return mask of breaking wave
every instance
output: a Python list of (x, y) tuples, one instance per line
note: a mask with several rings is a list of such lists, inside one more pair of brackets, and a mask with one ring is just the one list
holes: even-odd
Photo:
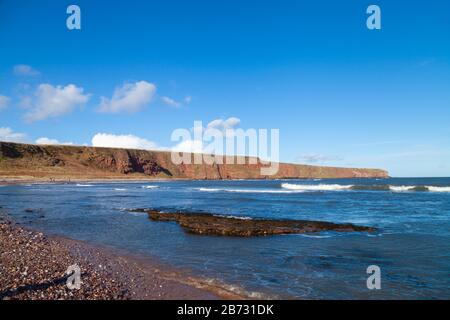
[(147, 189), (155, 189), (159, 188), (159, 186), (155, 186), (150, 185), (146, 186), (142, 186), (142, 188)]
[(229, 215), (223, 216), (225, 215), (213, 215), (216, 217), (226, 218), (229, 219), (246, 220), (253, 220), (253, 218), (249, 217), (237, 216)]
[(280, 186), (284, 189), (292, 190), (313, 191), (340, 191), (344, 190), (355, 191), (380, 191), (403, 192), (450, 192), (450, 187), (446, 186), (412, 186), (376, 185), (350, 185), (328, 184), (309, 185), (284, 183)]
[(427, 186), (428, 190), (434, 192), (450, 192), (450, 187), (441, 187), (431, 186)]
[(303, 192), (300, 190), (296, 190), (298, 191), (292, 190), (283, 190), (263, 189), (228, 189), (222, 188), (224, 189), (216, 188), (199, 188), (195, 190), (206, 192), (220, 192), (241, 193), (278, 193), (278, 194), (282, 193), (286, 194), (287, 193), (294, 193)]
[(388, 186), (390, 191), (397, 192), (450, 192), (450, 187), (429, 186)]
[(390, 191), (399, 192), (414, 191), (415, 186), (387, 186)]
[(313, 191), (330, 191), (347, 190), (351, 189), (354, 185), (350, 185), (328, 184), (308, 185), (296, 184), (284, 183), (280, 186), (285, 189), (292, 190)]

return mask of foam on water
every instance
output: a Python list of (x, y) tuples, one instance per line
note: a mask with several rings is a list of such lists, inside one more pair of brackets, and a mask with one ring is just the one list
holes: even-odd
[(394, 192), (400, 192), (413, 191), (415, 187), (416, 186), (389, 186), (389, 189)]
[(334, 236), (330, 235), (318, 235), (302, 234), (297, 235), (300, 236), (308, 238), (314, 238), (318, 239), (331, 238)]
[(237, 216), (229, 215), (225, 216), (221, 215), (215, 215), (213, 216), (224, 218), (234, 219), (243, 220), (254, 220), (250, 217), (245, 217)]
[(428, 190), (432, 192), (450, 192), (450, 187), (443, 187), (431, 186), (427, 186)]
[(301, 184), (283, 183), (281, 186), (283, 189), (301, 191), (381, 191), (404, 192), (450, 192), (450, 187), (446, 186), (434, 186), (412, 185), (352, 185), (330, 184), (321, 184), (313, 185)]
[(283, 182), (282, 187), (282, 188), (290, 190), (314, 191), (334, 191), (347, 190), (351, 189), (354, 185), (349, 185), (329, 184), (307, 185), (298, 184), (284, 183)]
[(420, 191), (427, 192), (425, 191), (434, 192), (450, 192), (450, 187), (446, 186), (389, 186), (390, 191), (399, 192), (416, 191)]
[(225, 283), (218, 279), (214, 278), (198, 278), (194, 280), (193, 278), (189, 278), (189, 282), (199, 288), (216, 288), (218, 292), (223, 292), (223, 291), (232, 293), (244, 298), (248, 299), (265, 300), (275, 300), (280, 298), (274, 294), (269, 294), (261, 292), (255, 291), (250, 291), (238, 285), (230, 284)]
[(221, 188), (223, 189), (217, 188), (197, 188), (196, 190), (204, 192), (220, 192), (241, 193), (276, 193), (280, 194), (295, 193), (302, 192), (302, 190), (283, 190), (263, 189), (229, 189)]

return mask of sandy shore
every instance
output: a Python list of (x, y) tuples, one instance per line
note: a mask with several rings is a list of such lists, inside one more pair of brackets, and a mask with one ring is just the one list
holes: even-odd
[[(181, 299), (238, 299), (242, 297), (215, 284), (195, 278), (148, 258), (133, 257), (109, 249), (62, 237), (50, 235), (45, 235), (39, 232), (27, 229), (0, 216), (0, 299), (41, 299), (45, 300), (62, 299), (151, 299), (164, 299), (168, 300)], [(81, 286), (79, 290), (70, 290), (67, 286), (67, 267), (77, 264), (81, 270)]]

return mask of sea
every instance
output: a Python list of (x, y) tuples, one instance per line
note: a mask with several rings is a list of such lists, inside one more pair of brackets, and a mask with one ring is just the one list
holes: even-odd
[[(450, 178), (391, 178), (383, 179), (244, 180), (222, 181), (166, 181), (144, 182), (35, 184), (0, 185), (0, 210), (19, 223), (30, 228), (120, 250), (138, 256), (153, 258), (178, 268), (187, 270), (208, 281), (252, 298), (275, 299), (450, 299)], [(128, 211), (136, 208), (149, 208), (167, 211), (205, 212), (224, 216), (244, 218), (296, 219), (345, 223), (376, 227), (375, 233), (356, 232), (331, 232), (246, 238), (196, 235), (187, 233), (175, 222), (152, 222), (145, 213)], [(368, 282), (373, 284), (374, 275), (380, 280), (379, 287), (368, 286)], [(373, 274), (373, 266), (378, 267), (379, 273)]]

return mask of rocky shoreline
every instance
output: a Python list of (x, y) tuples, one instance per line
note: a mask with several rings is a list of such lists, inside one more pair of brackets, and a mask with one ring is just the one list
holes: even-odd
[[(0, 216), (0, 300), (79, 300), (146, 299), (150, 300), (163, 299), (169, 300), (186, 299), (241, 299), (239, 295), (214, 285), (203, 283), (198, 279), (186, 275), (154, 261), (119, 254), (108, 249), (90, 245), (83, 242), (56, 236), (46, 235), (37, 231), (27, 229)], [(81, 272), (81, 285), (79, 289), (71, 290), (67, 285), (67, 280), (72, 274), (66, 274), (68, 266), (78, 265)]]
[(237, 237), (246, 237), (265, 236), (289, 234), (297, 234), (314, 233), (327, 231), (342, 232), (375, 232), (376, 228), (364, 226), (360, 226), (347, 223), (343, 224), (339, 224), (321, 221), (296, 220), (260, 219), (223, 216), (206, 213), (178, 212), (169, 212), (152, 209), (135, 209), (129, 211), (142, 212), (147, 213), (149, 217), (152, 221), (172, 221), (176, 222), (187, 232), (199, 235), (228, 236)]

